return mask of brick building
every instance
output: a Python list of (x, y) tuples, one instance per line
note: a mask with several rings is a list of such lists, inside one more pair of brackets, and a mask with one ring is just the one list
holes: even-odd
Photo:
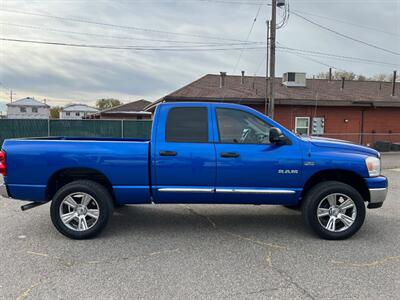
[[(400, 142), (400, 83), (395, 84), (393, 96), (393, 83), (389, 82), (365, 81), (351, 81), (316, 79), (306, 79), (304, 73), (286, 73), (283, 80), (276, 77), (275, 84), (276, 97), (275, 106), (275, 119), (285, 127), (301, 134), (310, 134), (342, 139), (363, 144), (372, 144), (377, 141)], [(232, 102), (247, 105), (261, 112), (265, 113), (265, 101), (266, 81), (264, 77), (244, 76), (228, 76), (221, 72), (221, 75), (206, 75), (195, 81), (169, 94), (148, 106), (146, 110), (153, 111), (157, 103), (179, 101), (205, 101)]]

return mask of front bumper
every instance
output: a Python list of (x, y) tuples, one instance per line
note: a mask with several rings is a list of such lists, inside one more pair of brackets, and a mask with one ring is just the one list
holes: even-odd
[(8, 193), (6, 185), (3, 183), (1, 184), (0, 185), (0, 196), (4, 198), (10, 198), (9, 194)]
[(378, 208), (382, 206), (384, 201), (385, 201), (388, 191), (388, 183), (387, 178), (383, 176), (379, 176), (379, 177), (370, 178), (366, 179), (369, 190), (370, 196), (368, 207), (369, 208)]
[(373, 189), (369, 189), (370, 195), (370, 200), (368, 206), (368, 208), (378, 208), (382, 206), (386, 198), (388, 190), (388, 188), (375, 188)]

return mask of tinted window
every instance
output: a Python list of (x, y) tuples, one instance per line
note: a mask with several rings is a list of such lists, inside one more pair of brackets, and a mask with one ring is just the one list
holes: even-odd
[(166, 134), (166, 142), (195, 142), (199, 143), (204, 142), (208, 142), (208, 119), (207, 108), (203, 107), (181, 107), (177, 108), (174, 108), (169, 111), (167, 119)]
[(288, 82), (295, 82), (295, 73), (289, 72), (288, 75)]
[(269, 144), (269, 131), (271, 126), (265, 122), (250, 113), (239, 110), (217, 108), (217, 118), (219, 134), (219, 141), (222, 143), (231, 143), (254, 144)]

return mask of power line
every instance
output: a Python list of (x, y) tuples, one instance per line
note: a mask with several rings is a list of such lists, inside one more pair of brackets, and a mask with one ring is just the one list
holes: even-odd
[(33, 29), (36, 30), (40, 30), (54, 32), (59, 32), (63, 33), (80, 35), (91, 36), (106, 38), (125, 40), (146, 41), (168, 43), (185, 44), (189, 44), (189, 46), (178, 46), (181, 47), (194, 47), (192, 46), (200, 47), (223, 46), (231, 46), (248, 45), (252, 45), (263, 44), (263, 42), (246, 42), (248, 43), (243, 42), (229, 43), (226, 42), (214, 43), (190, 41), (168, 40), (162, 39), (149, 39), (145, 38), (129, 37), (109, 35), (81, 32), (63, 30), (50, 28), (46, 28), (34, 26), (26, 25), (15, 24), (5, 23), (0, 22), (0, 25), (12, 26), (16, 27)]
[(354, 26), (371, 30), (383, 33), (394, 36), (400, 37), (400, 35), (393, 32), (386, 31), (375, 27), (365, 25), (352, 22), (336, 18), (331, 17), (329, 16), (325, 16), (307, 12), (298, 10), (296, 8), (295, 12), (312, 16), (319, 18), (321, 18), (334, 21), (336, 22)]
[(196, 34), (182, 33), (158, 30), (140, 27), (114, 24), (95, 21), (84, 19), (67, 17), (63, 17), (54, 15), (46, 14), (31, 12), (26, 12), (17, 10), (13, 10), (0, 8), (0, 11), (11, 13), (19, 14), (36, 16), (56, 19), (82, 23), (94, 25), (103, 26), (122, 29), (129, 30), (139, 31), (151, 33), (162, 34), (168, 34), (170, 35), (181, 36), (211, 39), (228, 41), (243, 42), (242, 40), (226, 38), (206, 35)]
[(339, 59), (353, 61), (357, 61), (365, 63), (370, 63), (375, 64), (392, 66), (399, 67), (400, 65), (398, 64), (391, 63), (373, 60), (364, 58), (349, 56), (340, 55), (329, 53), (328, 53), (317, 51), (300, 49), (287, 47), (284, 47), (281, 43), (277, 43), (283, 46), (281, 46), (277, 47), (277, 48), (293, 52), (297, 52), (304, 53), (312, 54), (316, 56), (321, 56), (328, 57), (336, 59)]
[[(151, 45), (147, 46), (134, 46), (130, 45), (126, 46), (102, 45), (96, 44), (82, 44), (62, 42), (43, 41), (7, 38), (0, 37), (0, 40), (11, 42), (26, 43), (59, 46), (72, 47), (89, 48), (102, 49), (123, 50), (146, 51), (214, 51), (212, 50), (219, 51), (242, 51), (243, 47), (228, 47), (222, 44), (219, 48), (215, 46), (211, 47), (200, 46), (193, 46), (192, 48), (179, 46), (155, 46)], [(317, 57), (327, 57), (335, 59), (359, 62), (371, 64), (400, 67), (399, 65), (385, 62), (372, 60), (364, 58), (339, 55), (317, 51), (285, 47), (281, 43), (277, 43), (283, 46), (276, 47), (281, 51)], [(265, 45), (259, 46), (247, 47), (248, 50), (260, 50), (265, 49)]]
[[(165, 4), (169, 3), (180, 4), (184, 4), (194, 2), (212, 3), (219, 4), (227, 4), (248, 5), (271, 5), (260, 1), (248, 1), (218, 0), (177, 0), (179, 1), (173, 0), (125, 0), (127, 1), (120, 0), (120, 2), (125, 2), (143, 4), (147, 4), (160, 3)], [(73, 1), (78, 2), (82, 2), (85, 0), (58, 0), (58, 2), (71, 2)], [(30, 2), (41, 2), (45, 0), (43, 0), (30, 0)], [(109, 2), (113, 2), (116, 0), (107, 0)], [(27, 1), (25, 0), (13, 0), (16, 1)], [(48, 0), (51, 1), (56, 1), (54, 0)]]
[[(88, 48), (105, 49), (124, 50), (147, 51), (231, 51), (229, 50), (235, 51), (242, 50), (242, 47), (238, 48), (233, 47), (209, 48), (183, 48), (168, 46), (161, 46), (157, 47), (153, 46), (119, 46), (107, 45), (85, 44), (80, 44), (60, 42), (41, 41), (35, 40), (17, 39), (0, 37), (0, 40), (5, 41), (12, 42), (27, 43), (47, 45), (74, 47)], [(265, 45), (264, 47), (254, 47), (246, 48), (249, 50), (254, 50), (265, 49)]]
[(383, 48), (367, 42), (354, 38), (348, 35), (344, 34), (325, 26), (318, 23), (305, 17), (298, 13), (292, 11), (293, 14), (306, 21), (320, 28), (328, 31), (344, 38), (354, 41), (373, 48), (389, 53), (395, 55), (399, 55), (400, 57), (400, 53), (390, 50)]
[(316, 63), (327, 67), (342, 71), (346, 71), (344, 70), (339, 68), (326, 63), (320, 61), (309, 56), (310, 55), (303, 54), (292, 52), (287, 52), (287, 53), (295, 55), (299, 57)]
[[(254, 27), (260, 12), (262, 5), (259, 5), (257, 12), (253, 21), (250, 29), (247, 35), (246, 39), (246, 43), (247, 43), (249, 39)], [(248, 45), (245, 45), (240, 52), (239, 56), (232, 73), (235, 74), (237, 68), (239, 64), (243, 54), (246, 49), (246, 46)]]

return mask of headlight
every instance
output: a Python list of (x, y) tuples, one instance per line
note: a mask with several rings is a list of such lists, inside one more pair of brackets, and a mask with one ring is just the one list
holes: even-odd
[(381, 171), (381, 163), (379, 158), (373, 157), (369, 157), (365, 159), (366, 163), (366, 164), (369, 174), (370, 177), (375, 177), (380, 175)]

